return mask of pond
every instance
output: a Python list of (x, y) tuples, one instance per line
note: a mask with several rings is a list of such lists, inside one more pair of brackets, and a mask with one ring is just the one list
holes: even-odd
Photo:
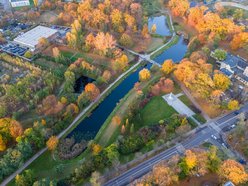
[(187, 51), (187, 44), (184, 40), (183, 36), (181, 36), (177, 44), (174, 45), (153, 59), (155, 61), (161, 64), (163, 64), (164, 61), (168, 59), (171, 59), (175, 62), (173, 63), (178, 63), (182, 60), (185, 55)]
[(84, 90), (85, 86), (89, 83), (91, 83), (95, 81), (95, 80), (85, 76), (82, 76), (76, 80), (74, 87), (75, 93), (82, 93)]
[(148, 18), (148, 27), (150, 31), (151, 29), (151, 27), (155, 24), (157, 29), (156, 30), (156, 34), (163, 36), (170, 36), (171, 34), (167, 21), (167, 17), (163, 15), (162, 16), (154, 17), (152, 17)]

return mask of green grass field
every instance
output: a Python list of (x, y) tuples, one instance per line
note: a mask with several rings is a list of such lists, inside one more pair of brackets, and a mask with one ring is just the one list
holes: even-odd
[(169, 118), (169, 117), (175, 113), (178, 113), (172, 107), (168, 105), (162, 97), (158, 96), (159, 97), (153, 97), (147, 105), (141, 110), (139, 112), (136, 116), (132, 122), (134, 123), (135, 129), (136, 130), (137, 130), (142, 127), (145, 126), (156, 124), (161, 120)]

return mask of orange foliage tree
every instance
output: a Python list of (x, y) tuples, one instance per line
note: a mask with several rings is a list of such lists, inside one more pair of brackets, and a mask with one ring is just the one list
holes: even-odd
[(175, 0), (170, 0), (168, 5), (171, 10), (173, 14), (173, 15), (178, 16), (179, 16), (183, 17), (186, 13), (190, 6), (189, 2), (187, 1), (189, 0), (179, 0), (181, 1)]
[(96, 85), (92, 83), (88, 83), (85, 87), (85, 92), (91, 101), (93, 101), (99, 96), (100, 92), (100, 91)]
[(56, 136), (51, 136), (46, 143), (47, 147), (50, 151), (54, 151), (56, 148), (58, 144), (59, 140)]
[(248, 175), (245, 170), (243, 166), (239, 163), (233, 160), (229, 160), (231, 159), (224, 161), (224, 162), (220, 167), (219, 174), (223, 179), (232, 181), (235, 185), (238, 185), (246, 182), (247, 180), (248, 182)]

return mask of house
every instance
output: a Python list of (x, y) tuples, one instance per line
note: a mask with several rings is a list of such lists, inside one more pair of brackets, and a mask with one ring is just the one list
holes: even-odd
[(220, 71), (224, 74), (228, 76), (230, 78), (235, 78), (247, 86), (248, 86), (248, 62), (244, 59), (238, 56), (235, 56), (231, 54), (227, 54), (226, 59), (222, 61), (218, 61), (216, 62), (220, 64)]

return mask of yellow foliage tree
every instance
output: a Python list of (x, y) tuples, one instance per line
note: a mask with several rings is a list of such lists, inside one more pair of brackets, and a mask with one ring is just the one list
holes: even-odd
[(218, 73), (214, 75), (213, 80), (216, 88), (223, 91), (227, 90), (231, 83), (230, 79), (228, 77), (221, 73)]
[(152, 34), (156, 33), (157, 28), (156, 24), (153, 24), (151, 28), (151, 33), (154, 33)]
[(93, 143), (91, 149), (92, 147), (92, 151), (93, 155), (97, 155), (102, 151), (102, 147), (98, 144)]
[(229, 160), (224, 161), (224, 162), (220, 167), (219, 174), (223, 179), (232, 181), (235, 185), (238, 185), (246, 182), (247, 180), (248, 182), (248, 175), (245, 170), (243, 166), (237, 162), (229, 159)]
[(56, 136), (51, 136), (46, 143), (47, 147), (50, 151), (54, 151), (56, 148), (58, 144), (59, 140)]
[(189, 169), (192, 169), (196, 166), (197, 162), (197, 158), (195, 154), (195, 153), (190, 150), (186, 150), (185, 155), (185, 161)]
[(162, 72), (167, 75), (167, 74), (171, 73), (174, 67), (173, 61), (171, 60), (168, 60), (164, 61), (164, 62), (161, 68)]
[(1, 134), (0, 135), (0, 152), (5, 150), (6, 148), (6, 144)]
[(139, 74), (139, 80), (142, 81), (146, 81), (150, 79), (151, 77), (150, 71), (148, 69), (144, 69), (140, 71)]
[(235, 110), (239, 109), (239, 102), (236, 100), (232, 100), (230, 101), (229, 101), (228, 105), (228, 109), (231, 110)]

